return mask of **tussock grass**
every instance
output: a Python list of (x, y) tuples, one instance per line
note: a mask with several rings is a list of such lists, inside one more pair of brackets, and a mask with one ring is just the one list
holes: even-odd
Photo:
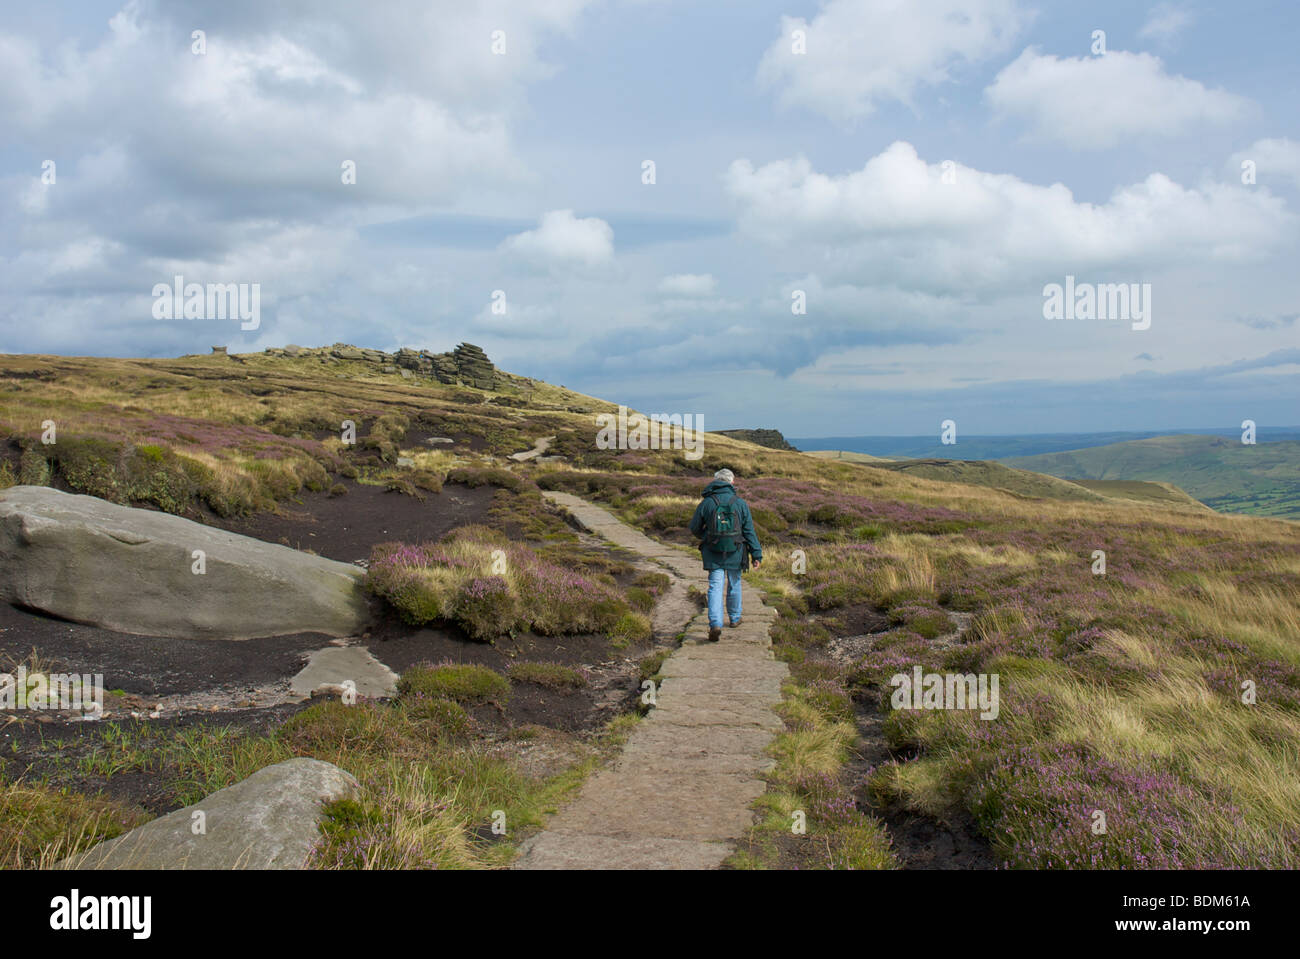
[(48, 869), (63, 858), (115, 837), (150, 818), (137, 808), (113, 801), (89, 797), (43, 785), (18, 782), (0, 782), (0, 869)]
[(555, 689), (568, 688), (580, 688), (587, 685), (587, 676), (581, 671), (558, 663), (518, 662), (511, 664), (507, 672), (509, 679), (516, 683), (526, 683)]

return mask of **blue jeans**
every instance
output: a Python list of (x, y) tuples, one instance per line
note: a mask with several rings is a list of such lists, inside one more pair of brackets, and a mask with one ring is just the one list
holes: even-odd
[(707, 598), (710, 627), (723, 627), (723, 598), (724, 582), (728, 583), (727, 610), (728, 617), (731, 621), (740, 620), (742, 613), (741, 570), (732, 570), (714, 569), (709, 571), (709, 584)]

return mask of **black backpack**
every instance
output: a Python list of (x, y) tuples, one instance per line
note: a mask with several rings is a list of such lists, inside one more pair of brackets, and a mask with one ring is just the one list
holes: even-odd
[(744, 541), (742, 527), (743, 515), (737, 504), (739, 499), (734, 493), (724, 505), (715, 494), (710, 497), (715, 502), (715, 509), (710, 519), (705, 541), (710, 547), (724, 555), (734, 553), (742, 547)]

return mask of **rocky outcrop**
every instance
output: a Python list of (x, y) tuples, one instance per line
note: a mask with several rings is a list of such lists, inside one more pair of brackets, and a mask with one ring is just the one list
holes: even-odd
[(780, 432), (774, 429), (734, 429), (717, 431), (722, 435), (774, 449), (788, 451), (798, 452), (797, 448), (788, 443)]
[(338, 343), (329, 347), (307, 348), (292, 344), (282, 348), (267, 348), (265, 352), (270, 355), (292, 357), (314, 356), (325, 362), (333, 360), (360, 361), (377, 365), (383, 373), (400, 373), (405, 379), (420, 376), (434, 378), (443, 383), (469, 386), (485, 390), (499, 390), (509, 383), (531, 389), (534, 384), (530, 381), (511, 377), (498, 371), (480, 346), (462, 342), (453, 351), (435, 354), (402, 346), (393, 355), (382, 351)]
[(460, 343), (452, 353), (457, 369), (458, 380), (463, 384), (487, 390), (496, 388), (496, 370), (482, 349), (474, 344)]
[(442, 382), (451, 384), (458, 382), (459, 374), (459, 366), (453, 353), (443, 353), (432, 357), (432, 373)]
[(18, 486), (0, 492), (0, 600), (78, 622), (141, 635), (234, 640), (311, 631), (340, 637), (355, 634), (369, 621), (369, 610), (362, 588), (363, 572), (354, 566), (206, 526), (170, 514), (122, 506), (89, 496), (69, 494), (41, 486)]
[(398, 365), (433, 376), (443, 383), (470, 386), (485, 390), (495, 390), (502, 384), (500, 375), (481, 347), (467, 343), (460, 343), (452, 352), (437, 354), (419, 353), (403, 350), (398, 353)]
[(354, 777), (330, 763), (310, 758), (296, 758), (263, 768), (239, 783), (213, 793), (196, 804), (178, 810), (58, 863), (55, 868), (85, 870), (145, 869), (168, 870), (305, 869), (313, 848), (318, 842), (323, 803), (355, 796), (359, 787)]
[(399, 367), (426, 374), (431, 374), (433, 370), (432, 359), (423, 352), (404, 347), (398, 350), (394, 357), (395, 364)]

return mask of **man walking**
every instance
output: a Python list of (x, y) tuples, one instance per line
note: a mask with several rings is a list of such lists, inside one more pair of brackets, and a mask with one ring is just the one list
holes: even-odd
[(727, 592), (727, 612), (732, 628), (740, 624), (742, 615), (741, 570), (748, 568), (750, 558), (754, 569), (761, 565), (762, 550), (754, 530), (749, 506), (738, 495), (734, 487), (734, 472), (725, 468), (716, 472), (713, 481), (704, 489), (701, 501), (690, 522), (690, 531), (699, 539), (704, 569), (709, 572), (708, 609), (710, 627), (709, 642), (720, 640), (723, 617), (723, 594)]

